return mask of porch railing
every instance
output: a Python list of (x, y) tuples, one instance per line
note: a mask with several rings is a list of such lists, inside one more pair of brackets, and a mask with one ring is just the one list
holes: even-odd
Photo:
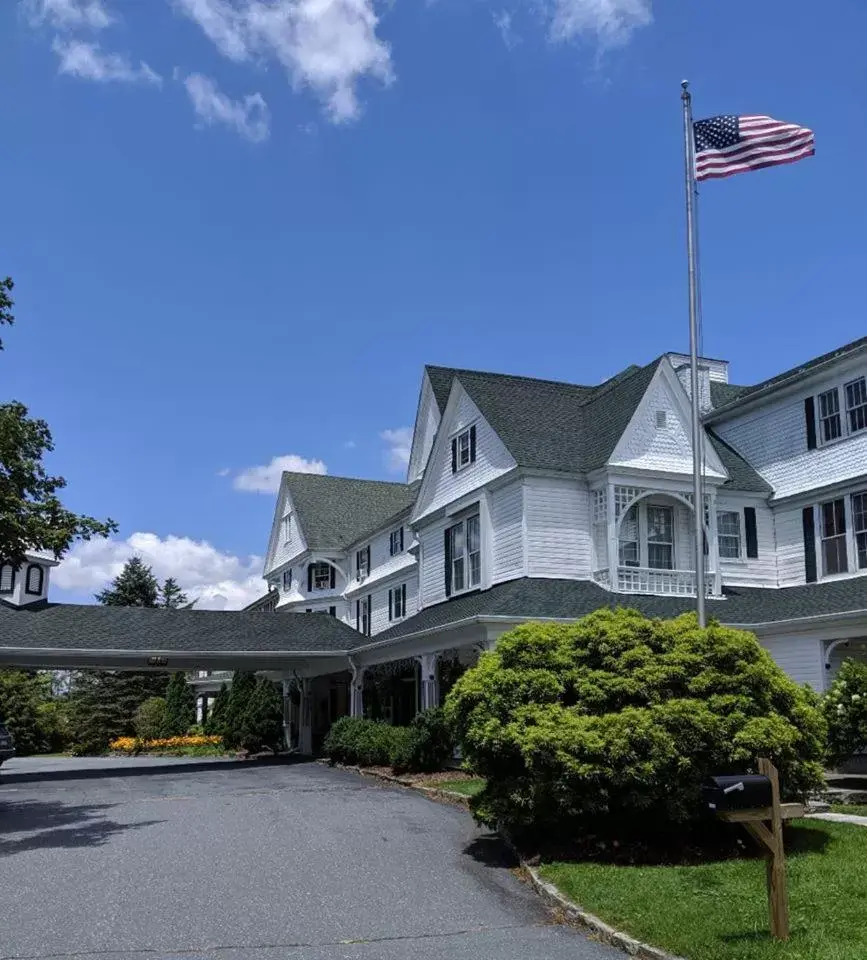
[[(613, 584), (609, 569), (605, 568), (595, 571), (593, 575), (594, 580), (609, 589), (619, 593), (688, 596), (696, 596), (696, 578), (694, 570), (674, 570), (625, 566), (619, 566), (616, 570), (615, 578)], [(708, 571), (707, 593), (712, 596), (714, 578), (713, 571)]]

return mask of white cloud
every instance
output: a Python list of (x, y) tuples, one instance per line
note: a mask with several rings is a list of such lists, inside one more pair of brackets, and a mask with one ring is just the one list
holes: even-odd
[(411, 450), (413, 432), (411, 427), (402, 427), (394, 429), (386, 429), (380, 433), (380, 438), (388, 444), (385, 456), (387, 468), (393, 473), (401, 473), (405, 471), (409, 461)]
[(239, 609), (265, 593), (266, 587), (261, 575), (262, 558), (254, 555), (243, 558), (219, 551), (209, 543), (170, 535), (163, 539), (154, 533), (136, 532), (125, 540), (106, 539), (77, 543), (52, 575), (52, 582), (60, 588), (80, 592), (98, 592), (120, 573), (125, 562), (135, 555), (151, 566), (158, 581), (173, 576), (199, 609)]
[(580, 36), (588, 36), (596, 40), (603, 49), (618, 46), (627, 43), (635, 30), (649, 25), (652, 21), (651, 0), (551, 0), (548, 8), (550, 35), (553, 41), (568, 41)]
[(335, 123), (353, 119), (361, 112), (356, 87), (362, 78), (370, 77), (387, 84), (393, 79), (390, 48), (377, 34), (378, 19), (374, 11), (374, 0), (172, 0), (176, 8), (194, 21), (225, 56), (237, 62), (274, 59), (285, 68), (294, 86), (309, 87), (324, 103), (328, 114)]
[(343, 447), (349, 450), (354, 449), (358, 446), (355, 440), (350, 439), (343, 442)]
[(506, 47), (510, 50), (514, 49), (521, 41), (521, 39), (514, 30), (512, 14), (506, 10), (500, 10), (492, 14), (493, 21), (499, 32)]
[(214, 81), (202, 74), (192, 74), (183, 81), (196, 113), (206, 125), (223, 124), (252, 142), (262, 142), (270, 136), (270, 112), (264, 98), (258, 93), (247, 95), (240, 101), (232, 99), (222, 92)]
[(48, 24), (60, 30), (69, 30), (83, 28), (98, 30), (104, 29), (115, 21), (115, 16), (109, 12), (102, 0), (23, 0), (21, 7), (33, 25)]
[(143, 61), (135, 68), (128, 59), (120, 54), (103, 52), (97, 44), (74, 39), (66, 41), (56, 38), (51, 46), (60, 59), (59, 69), (61, 73), (99, 82), (145, 83), (158, 86), (162, 84), (162, 78)]
[(238, 490), (249, 492), (258, 492), (272, 494), (276, 492), (279, 488), (281, 478), (283, 471), (317, 474), (327, 474), (326, 464), (320, 460), (309, 460), (294, 454), (275, 457), (268, 464), (249, 467), (239, 472), (233, 479), (233, 487)]

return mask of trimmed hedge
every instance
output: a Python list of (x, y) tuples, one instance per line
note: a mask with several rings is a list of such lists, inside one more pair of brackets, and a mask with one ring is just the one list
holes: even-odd
[(454, 744), (441, 709), (432, 709), (418, 715), (409, 727), (395, 727), (382, 722), (359, 718), (345, 717), (335, 722), (326, 738), (323, 749), (330, 762), (364, 766), (392, 766), (396, 771), (419, 772), (433, 772), (443, 769), (452, 755)]

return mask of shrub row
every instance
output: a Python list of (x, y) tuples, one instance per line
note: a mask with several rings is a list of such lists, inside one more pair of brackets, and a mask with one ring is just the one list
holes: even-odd
[(418, 715), (409, 727), (394, 727), (382, 722), (359, 718), (343, 717), (333, 725), (324, 743), (324, 752), (332, 763), (356, 764), (362, 766), (392, 766), (396, 771), (421, 772), (432, 772), (443, 769), (454, 751), (454, 743), (441, 709), (432, 709)]

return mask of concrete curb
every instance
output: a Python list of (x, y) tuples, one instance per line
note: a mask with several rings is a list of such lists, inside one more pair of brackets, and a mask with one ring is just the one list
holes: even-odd
[[(589, 933), (597, 940), (614, 947), (639, 960), (685, 960), (678, 956), (640, 941), (616, 929), (582, 908), (566, 897), (553, 885), (542, 879), (537, 870), (526, 862), (505, 830), (498, 829), (498, 833), (519, 862), (521, 871), (535, 891), (546, 904)], [(388, 783), (410, 788), (431, 798), (469, 809), (469, 797), (439, 788), (429, 788), (400, 777), (357, 767), (335, 764), (339, 768)]]

